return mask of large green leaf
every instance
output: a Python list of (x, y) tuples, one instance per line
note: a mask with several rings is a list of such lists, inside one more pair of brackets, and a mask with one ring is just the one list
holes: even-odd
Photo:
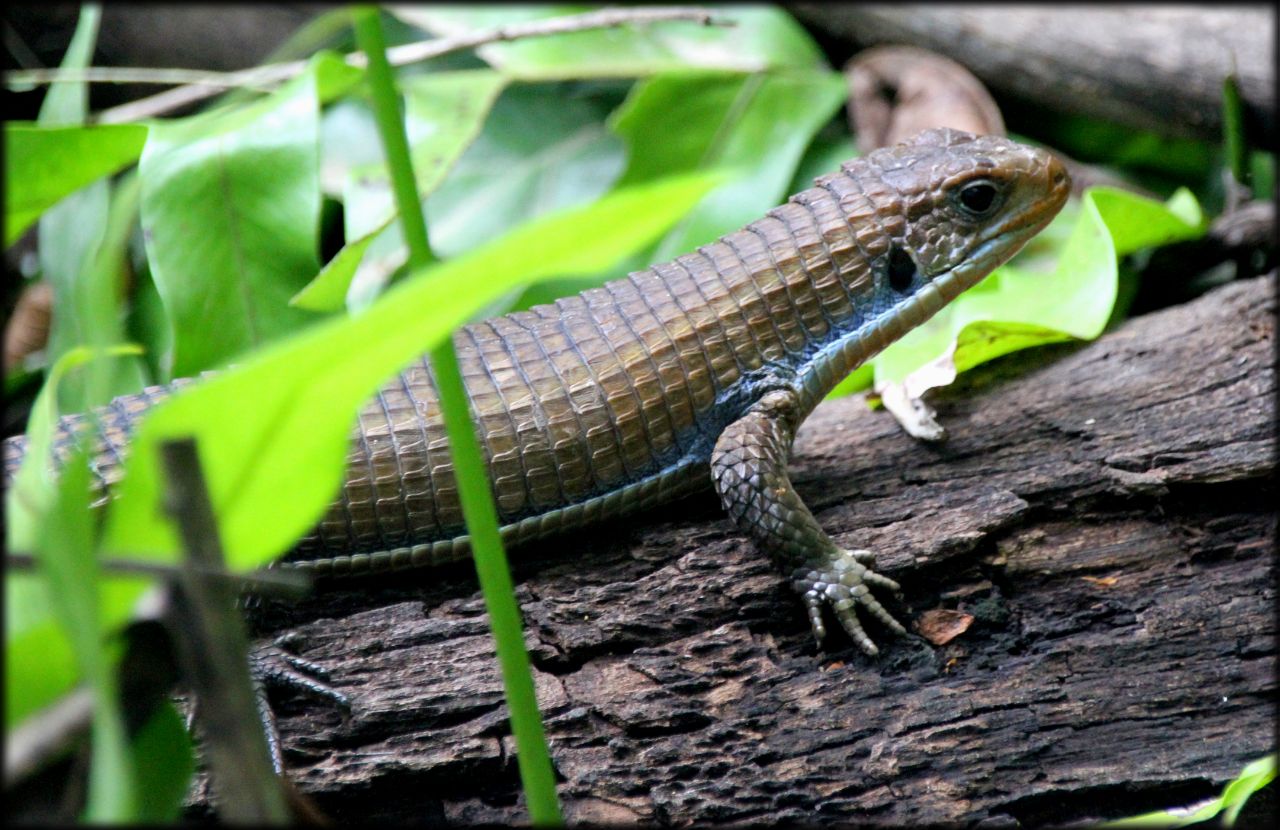
[(152, 274), (174, 329), (172, 374), (185, 377), (224, 363), (240, 353), (302, 327), (313, 318), (307, 312), (288, 306), (289, 299), (317, 272), (317, 233), (320, 204), (318, 173), (318, 109), (315, 72), (311, 70), (263, 100), (250, 105), (153, 126), (141, 159), (143, 228)]
[(97, 180), (115, 173), (137, 160), (147, 136), (147, 127), (132, 124), (84, 126), (39, 126), (31, 123), (13, 122), (4, 125), (5, 147), (5, 246), (11, 245), (48, 209), (68, 195)]
[(613, 127), (626, 141), (630, 150), (629, 164), (619, 184), (649, 180), (666, 172), (720, 167), (737, 168), (739, 174), (711, 193), (663, 240), (653, 259), (668, 259), (704, 244), (755, 219), (786, 197), (798, 163), (817, 131), (827, 123), (847, 95), (842, 76), (826, 70), (781, 70), (762, 74), (684, 73), (661, 75), (638, 84), (612, 120)]
[(433, 250), (442, 257), (454, 256), (492, 239), (526, 221), (558, 209), (586, 203), (608, 191), (625, 164), (625, 152), (621, 142), (603, 126), (607, 107), (596, 101), (547, 94), (545, 90), (528, 84), (508, 87), (496, 101), (479, 137), (466, 151), (426, 205), (429, 232)]
[(258, 565), (279, 554), (316, 521), (337, 490), (356, 408), (390, 375), (443, 338), (473, 312), (512, 287), (550, 275), (594, 273), (657, 236), (713, 183), (713, 177), (702, 174), (679, 177), (625, 190), (582, 208), (566, 210), (529, 224), (486, 247), (435, 266), (391, 289), (363, 314), (324, 322), (251, 356), (234, 370), (209, 378), (166, 401), (143, 421), (126, 465), (126, 474), (107, 520), (106, 547), (112, 551), (171, 556), (177, 547), (172, 525), (156, 516), (159, 492), (157, 446), (165, 437), (195, 435), (229, 563), (240, 568)]
[[(763, 5), (730, 5), (713, 8), (713, 17), (730, 25), (702, 26), (695, 22), (670, 21), (567, 33), (480, 46), (476, 52), (488, 62), (512, 77), (530, 80), (647, 76), (663, 72), (699, 68), (757, 72), (775, 67), (818, 68), (826, 65), (820, 51), (802, 27), (782, 9)], [(407, 22), (440, 35), (458, 35), (489, 27), (590, 11), (593, 7), (560, 5), (496, 6), (428, 6), (390, 7), (391, 12)]]

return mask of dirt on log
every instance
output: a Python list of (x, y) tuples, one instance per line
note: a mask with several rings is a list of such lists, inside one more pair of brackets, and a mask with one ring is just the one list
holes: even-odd
[[(783, 579), (724, 518), (711, 495), (637, 519), (515, 552), (516, 579), (563, 805), (569, 821), (676, 824), (745, 822), (1058, 824), (1184, 804), (1212, 795), (1247, 762), (1275, 749), (1276, 671), (1273, 557), (1275, 538), (1275, 275), (1226, 285), (1193, 302), (1131, 320), (1094, 343), (1024, 353), (981, 368), (935, 403), (952, 437), (940, 447), (915, 442), (858, 398), (824, 403), (800, 431), (791, 468), (794, 483), (824, 526), (845, 546), (877, 550), (881, 571), (904, 584), (905, 600), (890, 606), (911, 627), (943, 608), (973, 616), (969, 629), (942, 647), (870, 627), (883, 655), (866, 659), (842, 638), (817, 651), (803, 611)], [(325, 665), (354, 702), (351, 716), (304, 697), (278, 701), (291, 778), (337, 820), (525, 822), (517, 770), (482, 600), (467, 568), (334, 586), (293, 608), (272, 609), (276, 632), (293, 631), (300, 655)]]

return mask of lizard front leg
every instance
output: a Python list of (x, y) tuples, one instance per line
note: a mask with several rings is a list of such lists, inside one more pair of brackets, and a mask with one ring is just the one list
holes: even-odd
[(790, 577), (794, 589), (803, 596), (815, 636), (820, 644), (825, 634), (821, 606), (829, 603), (849, 637), (869, 656), (879, 651), (864, 631), (854, 610), (857, 605), (899, 634), (906, 632), (870, 592), (872, 586), (900, 591), (896, 583), (870, 569), (874, 556), (868, 551), (842, 549), (826, 534), (792, 487), (785, 469), (798, 421), (795, 393), (784, 390), (769, 392), (741, 418), (728, 426), (718, 439), (711, 457), (712, 477), (724, 507), (737, 526), (776, 561)]

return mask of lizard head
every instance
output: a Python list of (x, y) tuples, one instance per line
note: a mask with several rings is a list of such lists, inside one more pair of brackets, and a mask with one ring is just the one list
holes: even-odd
[[(1049, 152), (993, 136), (977, 136), (956, 130), (943, 129), (923, 131), (908, 142), (874, 151), (862, 159), (847, 163), (843, 169), (870, 203), (880, 232), (880, 247), (889, 249), (878, 261), (875, 289), (904, 298), (919, 293), (917, 303), (940, 307), (1014, 255), (1032, 237), (1045, 227), (1066, 202), (1071, 183), (1064, 165)], [(927, 315), (938, 309), (922, 309)], [(920, 291), (930, 284), (934, 290)]]

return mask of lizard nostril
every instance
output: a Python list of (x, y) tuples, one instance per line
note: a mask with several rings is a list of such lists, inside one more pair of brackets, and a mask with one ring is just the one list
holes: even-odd
[(1055, 160), (1051, 165), (1051, 176), (1052, 184), (1056, 186), (1062, 185), (1067, 179), (1067, 173), (1065, 167), (1059, 162)]

